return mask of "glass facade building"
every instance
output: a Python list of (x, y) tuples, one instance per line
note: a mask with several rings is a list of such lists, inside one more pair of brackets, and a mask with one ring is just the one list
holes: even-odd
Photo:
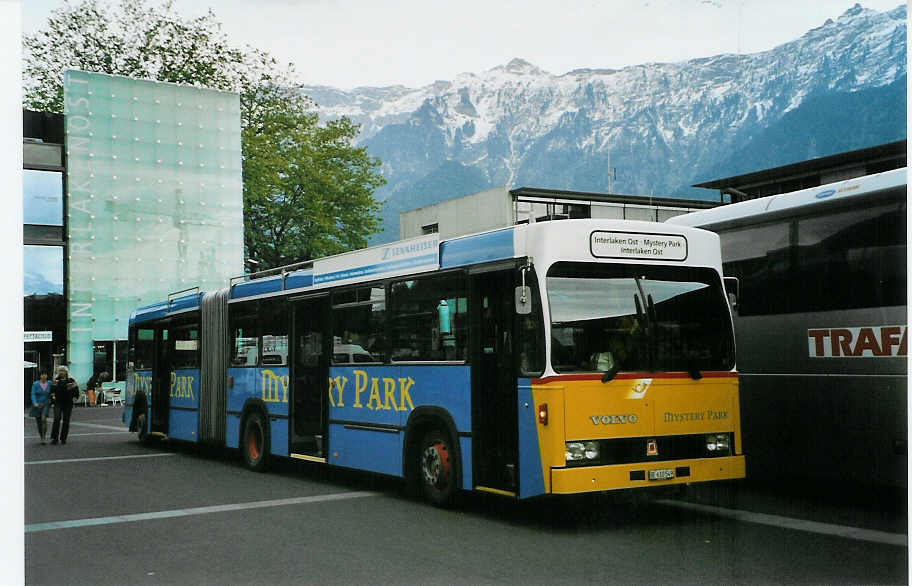
[(39, 351), (35, 343), (26, 342), (26, 361), (31, 354), (43, 369), (65, 362), (82, 387), (94, 371), (106, 370), (122, 381), (129, 316), (135, 307), (166, 299), (171, 293), (197, 286), (203, 291), (223, 288), (231, 277), (243, 273), (243, 236), (239, 97), (235, 93), (70, 70), (64, 76), (65, 109), (60, 140), (29, 138), (29, 128), (25, 128), (23, 193), (25, 232), (24, 258), (27, 332), (43, 311), (34, 304), (54, 304), (65, 329)]

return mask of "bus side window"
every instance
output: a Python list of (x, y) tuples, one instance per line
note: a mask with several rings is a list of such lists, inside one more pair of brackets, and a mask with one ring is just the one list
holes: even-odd
[(282, 366), (287, 365), (288, 347), (288, 313), (286, 303), (280, 299), (263, 300), (260, 305), (261, 323), (262, 366)]
[(131, 335), (132, 346), (130, 350), (130, 359), (133, 363), (133, 370), (147, 370), (152, 368), (152, 361), (154, 353), (154, 329), (148, 329), (138, 328), (133, 335)]
[(396, 282), (391, 285), (390, 305), (392, 360), (397, 361), (457, 361), (466, 359), (468, 331), (466, 286), (465, 276), (460, 272), (445, 275), (428, 277)]
[(259, 329), (260, 321), (258, 315), (256, 302), (239, 304), (229, 306), (229, 327), (232, 334), (230, 365), (234, 367), (256, 366), (259, 353)]
[(332, 314), (333, 328), (333, 364), (341, 364), (380, 362), (384, 361), (386, 299), (384, 286), (378, 284), (334, 293)]
[(531, 312), (523, 315), (517, 315), (517, 347), (519, 359), (519, 369), (522, 374), (528, 376), (537, 376), (543, 372), (545, 363), (544, 332), (540, 294), (534, 270), (527, 271), (525, 279), (526, 285), (530, 288), (529, 303), (531, 303)]
[(199, 334), (199, 326), (196, 322), (191, 324), (180, 325), (173, 328), (173, 334), (171, 338), (172, 349), (171, 360), (173, 368), (199, 368), (199, 347), (200, 343)]

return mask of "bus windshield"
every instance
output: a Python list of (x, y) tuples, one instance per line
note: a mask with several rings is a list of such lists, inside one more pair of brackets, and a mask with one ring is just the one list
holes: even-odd
[(556, 263), (547, 274), (547, 286), (551, 317), (551, 364), (558, 373), (625, 371), (679, 371), (730, 370), (734, 365), (734, 347), (731, 320), (718, 273), (708, 268), (578, 263)]

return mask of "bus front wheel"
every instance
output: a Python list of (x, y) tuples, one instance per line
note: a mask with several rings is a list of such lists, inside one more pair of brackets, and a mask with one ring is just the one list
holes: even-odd
[(419, 482), (424, 496), (432, 505), (445, 507), (452, 505), (455, 496), (456, 488), (455, 452), (449, 436), (434, 429), (426, 433), (419, 446), (417, 468)]
[(255, 411), (249, 414), (245, 420), (241, 436), (241, 453), (245, 467), (252, 471), (261, 472), (266, 470), (268, 465), (269, 443), (268, 427), (262, 413)]

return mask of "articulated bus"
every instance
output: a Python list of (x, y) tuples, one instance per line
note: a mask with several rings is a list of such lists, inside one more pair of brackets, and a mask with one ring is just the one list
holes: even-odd
[(744, 477), (733, 325), (722, 278), (718, 236), (710, 231), (645, 222), (579, 219), (528, 224), (442, 241), (435, 234), (294, 265), (266, 274), (234, 278), (228, 288), (211, 292), (181, 291), (130, 316), (129, 369), (124, 422), (143, 439), (155, 436), (237, 449), (246, 467), (261, 471), (272, 457), (286, 457), (404, 478), (435, 504), (449, 504), (457, 490), (485, 491), (515, 498), (676, 485)]
[(907, 487), (907, 410), (906, 167), (800, 191), (757, 199), (672, 218), (669, 223), (709, 229), (720, 234), (725, 275), (739, 279), (739, 299), (734, 318), (738, 351), (745, 447), (751, 455), (751, 478), (774, 480), (786, 477), (810, 481), (901, 488)]

